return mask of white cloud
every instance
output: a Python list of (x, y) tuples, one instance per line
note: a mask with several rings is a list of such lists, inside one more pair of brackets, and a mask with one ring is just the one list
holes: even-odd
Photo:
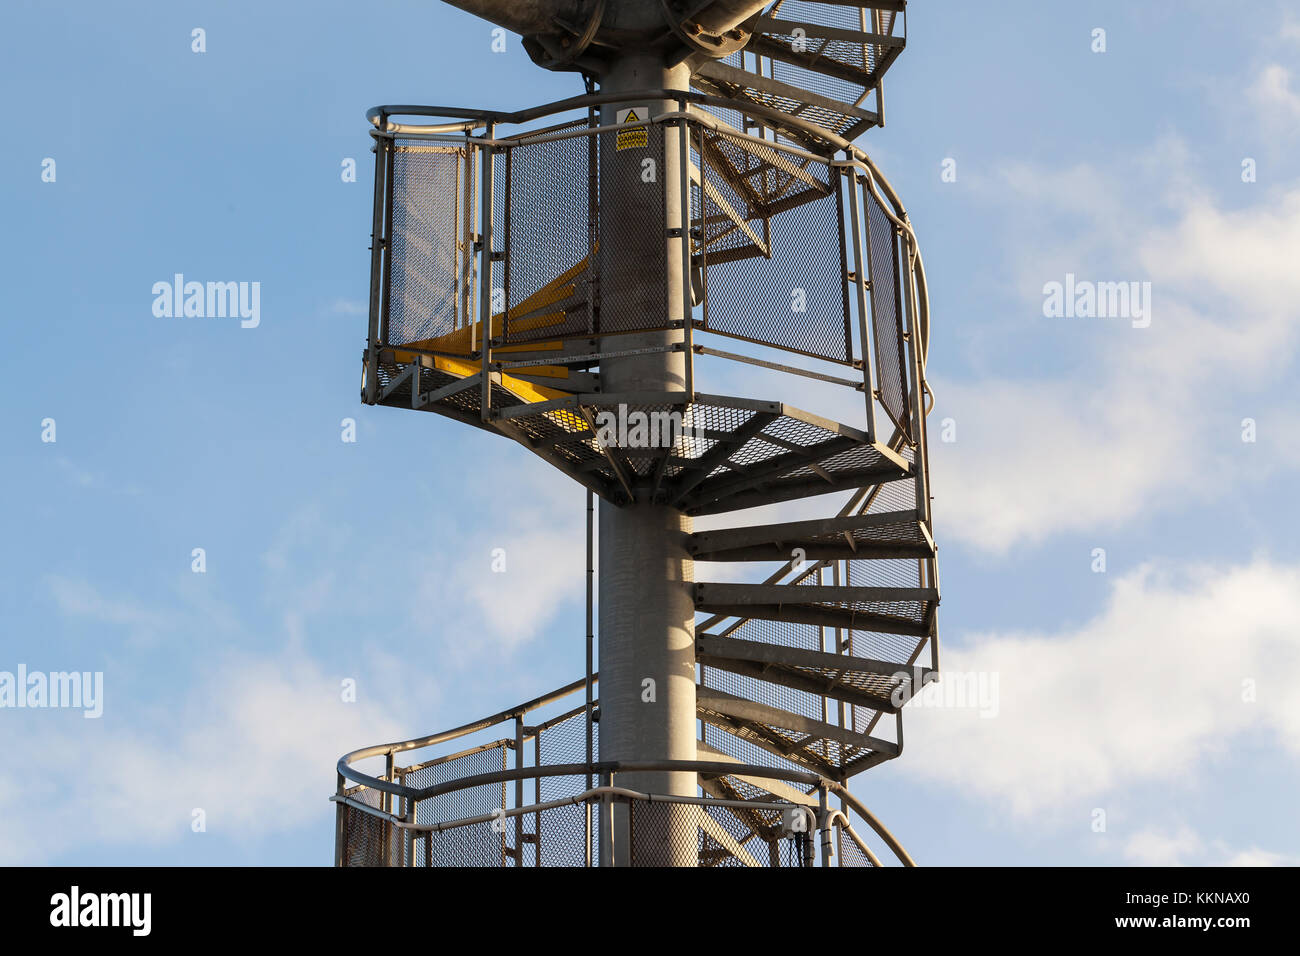
[[(409, 611), (412, 626), (432, 631), (447, 659), (462, 663), (476, 656), (496, 659), (502, 650), (514, 648), (543, 632), (565, 602), (580, 599), (585, 592), (585, 492), (581, 485), (513, 443), (502, 442), (491, 450), (479, 449), (472, 482), (456, 482), (439, 490), (450, 510), (434, 551), (418, 574)], [(497, 548), (506, 570), (493, 571)]]
[(1247, 92), (1247, 96), (1263, 114), (1266, 123), (1280, 125), (1300, 119), (1300, 94), (1291, 89), (1291, 74), (1288, 69), (1278, 64), (1269, 64), (1260, 73)]
[[(198, 686), (187, 691), (184, 704), (146, 724), (127, 723), (126, 716), (139, 716), (140, 704), (113, 700), (112, 674), (106, 674), (104, 717), (90, 722), (75, 714), (47, 711), (22, 713), (24, 725), (6, 741), (6, 760), (0, 770), (0, 864), (42, 863), (54, 856), (113, 844), (155, 845), (216, 837), (249, 841), (328, 818), (337, 758), (351, 748), (410, 737), (414, 728), (398, 724), (363, 687), (357, 703), (342, 702), (339, 676), (325, 674), (313, 660), (294, 653), (272, 658), (227, 658)], [(207, 834), (195, 834), (190, 830), (194, 807), (206, 812)], [(18, 712), (9, 712), (5, 721), (18, 719)]]
[(60, 612), (66, 616), (88, 618), (96, 622), (125, 628), (134, 638), (150, 637), (173, 626), (175, 622), (174, 615), (149, 606), (131, 597), (106, 597), (91, 583), (83, 579), (72, 579), (57, 575), (47, 575), (45, 582)]
[(1204, 866), (1251, 867), (1291, 865), (1285, 855), (1254, 847), (1244, 850), (1233, 850), (1220, 840), (1207, 842), (1187, 825), (1183, 824), (1174, 829), (1152, 827), (1135, 832), (1123, 842), (1122, 857), (1133, 866)]
[[(1273, 738), (1294, 758), (1300, 757), (1300, 649), (1294, 628), (1300, 619), (1300, 567), (1274, 564), (1261, 559), (1240, 567), (1143, 568), (1114, 582), (1106, 609), (1089, 622), (1053, 633), (999, 633), (971, 635), (944, 650), (944, 669), (957, 672), (997, 672), (1000, 695), (997, 717), (985, 718), (973, 710), (917, 709), (908, 711), (908, 754), (901, 772), (960, 790), (1015, 816), (1073, 816), (1082, 818), (1105, 797), (1142, 782), (1193, 783), (1211, 761), (1239, 744)], [(1246, 681), (1253, 681), (1255, 700), (1245, 700)]]
[(1188, 857), (1201, 854), (1204, 848), (1200, 837), (1186, 825), (1173, 832), (1151, 829), (1140, 831), (1126, 841), (1123, 848), (1123, 856), (1131, 864), (1144, 866), (1167, 866), (1186, 865)]
[[(1056, 349), (1070, 359), (1050, 377), (989, 376), (973, 381), (946, 381), (932, 361), (938, 404), (931, 426), (946, 416), (958, 421), (957, 443), (931, 442), (939, 534), (994, 553), (1070, 531), (1113, 528), (1150, 510), (1194, 503), (1220, 493), (1227, 482), (1244, 481), (1278, 467), (1295, 467), (1297, 455), (1278, 430), (1244, 455), (1232, 403), (1286, 426), (1285, 410), (1264, 406), (1258, 395), (1295, 366), (1300, 321), (1300, 186), (1260, 196), (1258, 203), (1229, 209), (1198, 189), (1178, 188), (1170, 199), (1151, 178), (1130, 183), (1119, 168), (1106, 176), (1085, 166), (1062, 172), (1019, 165), (1004, 177), (1001, 196), (1011, 210), (1013, 266), (1025, 291), (1024, 324), (1013, 333), (1014, 364), (1039, 368)], [(1150, 328), (1132, 328), (1125, 319), (1046, 319), (1037, 313), (1042, 283), (1061, 279), (1067, 270), (1086, 280), (1151, 282), (1153, 307)], [(1160, 178), (1186, 183), (1185, 149), (1168, 137), (1133, 167), (1160, 171)], [(1208, 398), (1223, 414), (1216, 434), (1206, 413)], [(1060, 226), (1079, 221), (1062, 240)], [(1215, 480), (1188, 481), (1190, 474)]]

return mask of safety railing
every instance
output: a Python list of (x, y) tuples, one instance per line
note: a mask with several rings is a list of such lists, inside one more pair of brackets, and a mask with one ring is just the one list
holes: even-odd
[[(400, 391), (416, 407), (452, 402), (456, 414), (489, 422), (506, 405), (555, 397), (548, 388), (627, 350), (618, 337), (635, 332), (681, 328), (682, 336), (664, 348), (686, 352), (688, 393), (694, 390), (696, 359), (718, 359), (849, 388), (865, 394), (863, 430), (873, 442), (897, 438), (916, 451), (924, 485), (924, 414), (931, 395), (924, 374), (930, 322), (924, 271), (914, 231), (895, 193), (865, 152), (818, 128), (825, 154), (764, 126), (764, 108), (692, 92), (657, 90), (632, 94), (584, 96), (513, 114), (436, 107), (388, 106), (371, 110), (376, 166), (369, 324), (362, 397), (374, 404)], [(615, 163), (634, 162), (647, 175), (647, 201), (619, 209), (618, 227), (665, 236), (637, 266), (640, 273), (668, 273), (670, 257), (681, 255), (682, 301), (646, 301), (624, 285), (626, 271), (604, 260), (618, 244), (611, 218), (601, 214)], [(600, 107), (636, 106), (655, 100), (676, 102), (675, 109), (602, 126)], [(709, 344), (708, 334), (737, 340), (741, 350)], [(535, 388), (533, 392), (500, 388), (504, 376)], [(408, 115), (452, 120), (411, 124), (393, 120)], [(928, 495), (922, 487), (917, 500), (928, 518)], [(740, 114), (744, 131), (720, 118)], [(783, 129), (799, 119), (780, 113)]]
[[(845, 786), (814, 773), (727, 761), (600, 762), (596, 744), (598, 700), (571, 707), (565, 701), (592, 686), (585, 678), (522, 705), (440, 734), (356, 750), (338, 761), (335, 864), (339, 866), (473, 866), (724, 865), (765, 866), (880, 865), (880, 859), (851, 823), (856, 816), (902, 864), (913, 862), (889, 832)], [(619, 786), (620, 775), (663, 770), (687, 771), (723, 785), (733, 797), (650, 794)], [(514, 735), (399, 765), (398, 755), (433, 749), (491, 731), (502, 724), (514, 724)], [(385, 761), (381, 774), (365, 774), (356, 764), (373, 758)], [(548, 707), (559, 712), (531, 726), (525, 722), (527, 715)]]

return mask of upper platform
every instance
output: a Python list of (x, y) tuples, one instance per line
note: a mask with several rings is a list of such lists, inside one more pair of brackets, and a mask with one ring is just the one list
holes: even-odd
[[(429, 411), (512, 437), (612, 503), (657, 499), (695, 515), (724, 511), (909, 477), (924, 482), (924, 362), (928, 328), (924, 273), (912, 228), (900, 202), (868, 156), (830, 132), (765, 106), (693, 92), (659, 90), (613, 96), (596, 94), (513, 114), (396, 105), (371, 110), (376, 157), (371, 296), (362, 396), (366, 403)], [(645, 286), (682, 287), (681, 301), (628, 297), (626, 257), (615, 256), (619, 235), (607, 212), (618, 162), (656, 172), (648, 186), (660, 199), (636, 206), (635, 230), (664, 237), (636, 267)], [(602, 365), (615, 359), (657, 351), (680, 353), (685, 379), (671, 391), (617, 395), (604, 387)], [(851, 397), (860, 414), (841, 422), (802, 410), (811, 388)], [(713, 395), (734, 378), (723, 364), (767, 377), (756, 399)], [(764, 123), (796, 127), (841, 154), (823, 156)], [(600, 110), (626, 103), (632, 112), (625, 122), (601, 126)], [(643, 104), (658, 101), (677, 107), (648, 112)]]

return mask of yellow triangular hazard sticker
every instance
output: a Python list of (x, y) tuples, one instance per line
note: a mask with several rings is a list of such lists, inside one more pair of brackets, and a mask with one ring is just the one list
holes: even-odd
[(629, 110), (624, 120), (625, 123), (630, 122), (635, 122), (639, 121), (639, 117), (635, 114), (635, 108)]

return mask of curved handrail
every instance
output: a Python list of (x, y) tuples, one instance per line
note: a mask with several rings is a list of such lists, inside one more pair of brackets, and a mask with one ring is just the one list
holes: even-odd
[(688, 90), (647, 88), (639, 90), (585, 94), (512, 112), (453, 107), (400, 104), (375, 106), (366, 111), (366, 118), (378, 129), (386, 129), (387, 117), (396, 115), (425, 116), (477, 121), (476, 129), (491, 124), (516, 125), (564, 112), (616, 103), (644, 100), (674, 100), (739, 111), (752, 116), (765, 118), (794, 128), (828, 144), (835, 150), (860, 152), (851, 142), (826, 129), (799, 117), (753, 103)]
[[(361, 773), (350, 766), (352, 762), (377, 756), (385, 756), (446, 742), (491, 727), (539, 708), (586, 686), (586, 678), (582, 678), (554, 691), (512, 708), (507, 709), (492, 716), (468, 723), (457, 728), (410, 740), (374, 745), (349, 752), (340, 758), (336, 765), (338, 773), (345, 778), (396, 794), (400, 792), (385, 782)], [(592, 674), (593, 684), (598, 680), (598, 675)]]
[[(473, 775), (421, 788), (415, 788), (362, 773), (346, 763), (358, 754), (373, 756), (387, 753), (386, 747), (394, 747), (393, 753), (416, 748), (395, 744), (366, 748), (340, 758), (338, 769), (340, 776), (359, 784), (413, 801), (424, 800), (470, 788), (528, 779), (593, 774), (607, 780), (620, 773), (643, 772), (685, 772), (723, 776), (748, 776), (802, 783), (835, 793), (864, 820), (905, 866), (916, 866), (915, 862), (889, 830), (845, 785), (812, 772), (725, 761), (599, 761), (592, 764), (580, 763), (511, 768)], [(437, 743), (458, 736), (454, 730), (418, 739)], [(507, 719), (522, 710), (522, 706), (505, 712)], [(479, 725), (492, 726), (490, 722), (478, 721), (466, 727)]]

